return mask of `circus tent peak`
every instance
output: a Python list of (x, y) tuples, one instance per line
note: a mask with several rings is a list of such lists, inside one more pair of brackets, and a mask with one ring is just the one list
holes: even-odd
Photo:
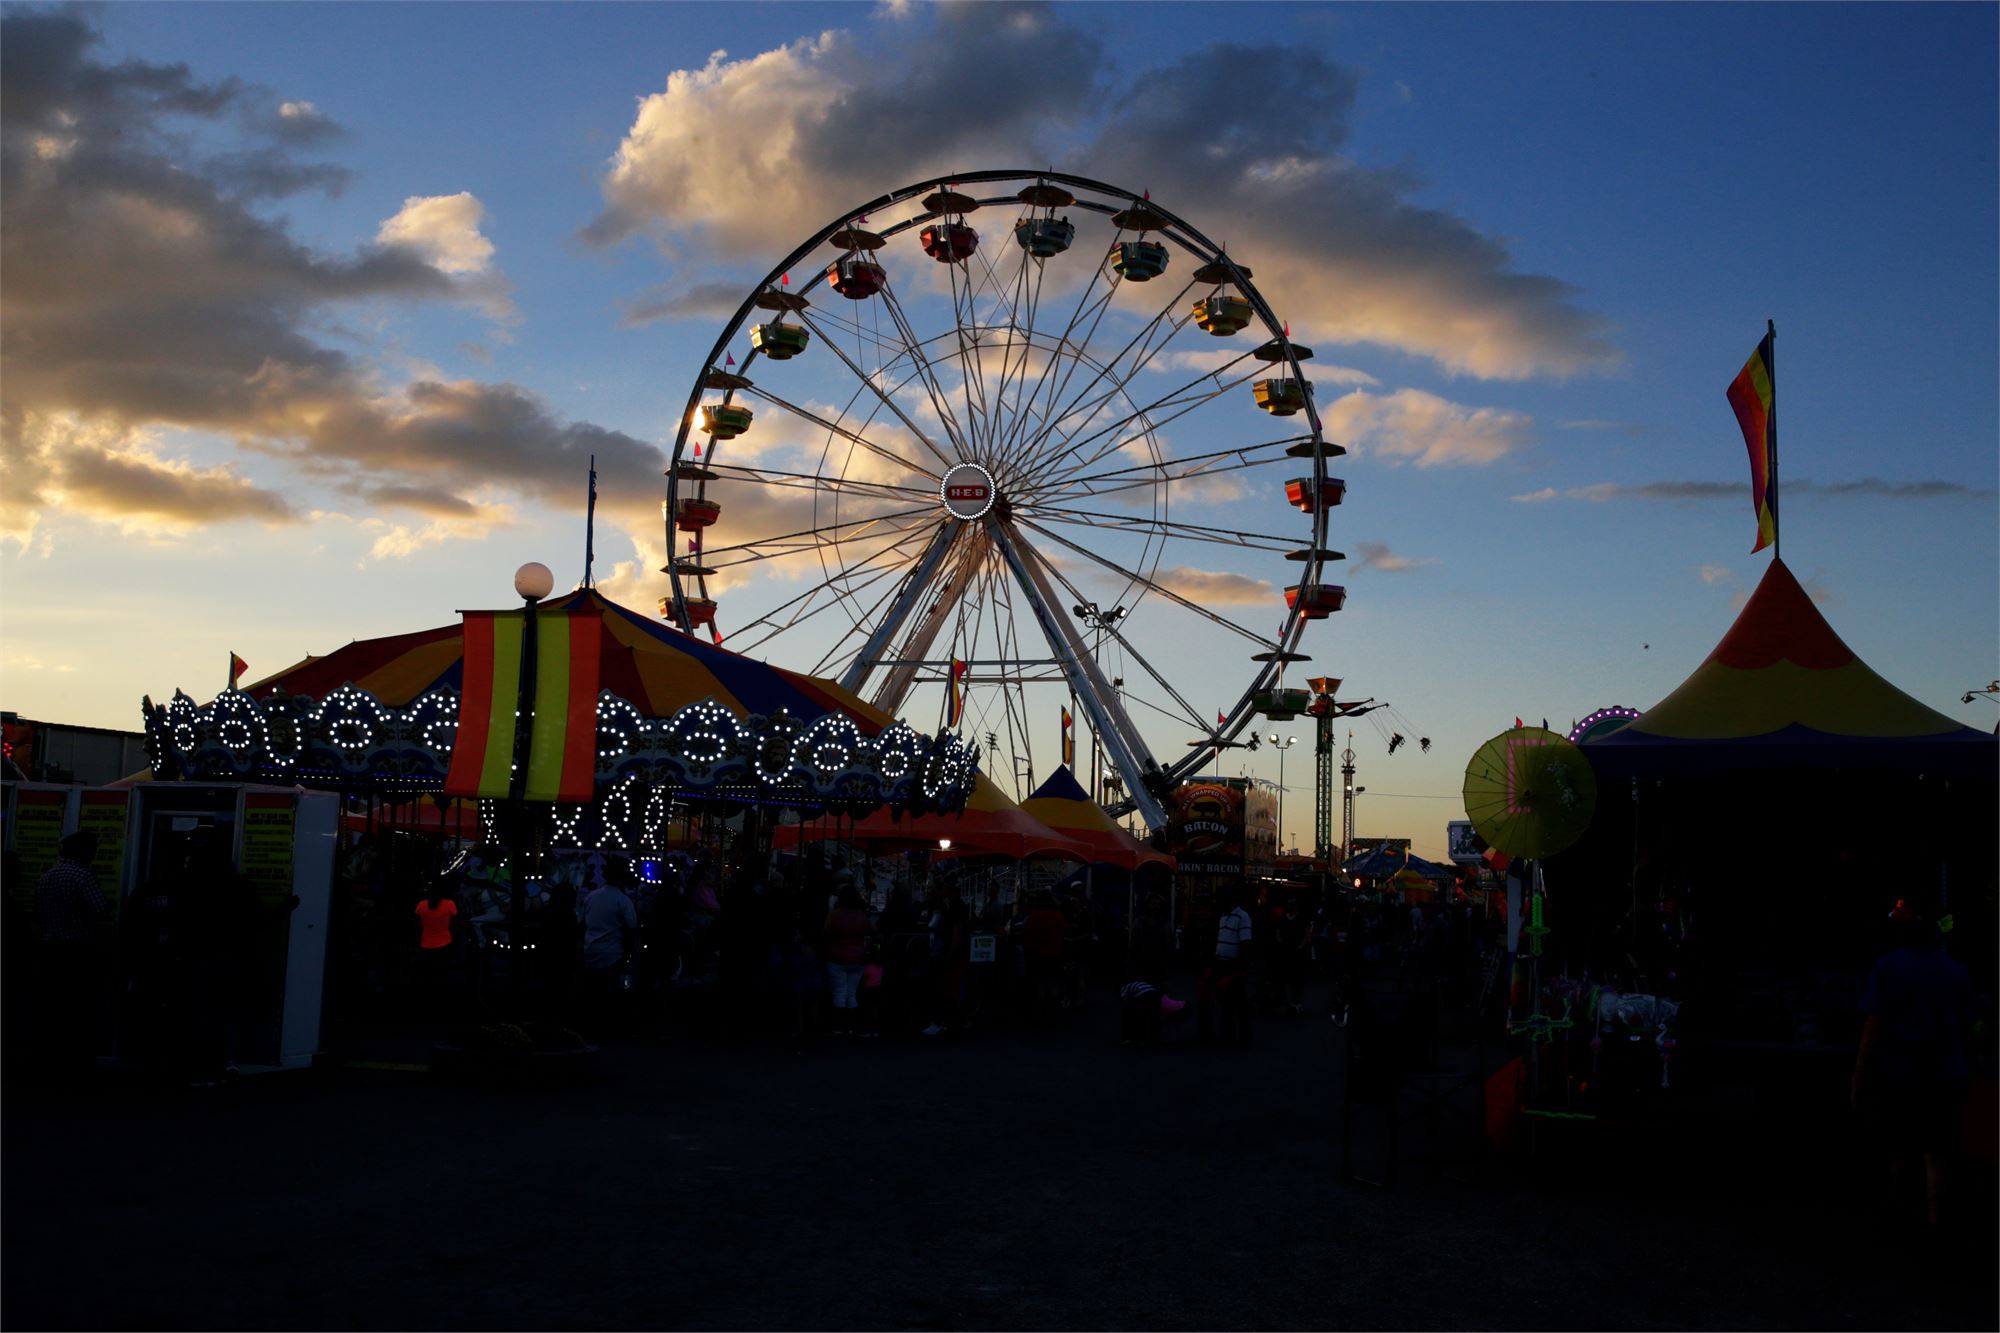
[(1601, 768), (1635, 771), (1744, 767), (1895, 767), (1942, 772), (1994, 773), (1995, 737), (1971, 729), (1916, 700), (1876, 673), (1838, 636), (1784, 562), (1774, 559), (1751, 597), (1712, 652), (1682, 684), (1626, 727), (1584, 743)]

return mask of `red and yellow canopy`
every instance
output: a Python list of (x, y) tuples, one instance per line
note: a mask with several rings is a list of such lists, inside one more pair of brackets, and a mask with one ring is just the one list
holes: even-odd
[(1886, 767), (1993, 774), (1997, 738), (1967, 727), (1912, 698), (1872, 670), (1837, 635), (1783, 562), (1775, 560), (1728, 632), (1704, 662), (1677, 689), (1625, 727), (1583, 743), (1595, 766), (1633, 772), (1735, 767)]
[(1170, 870), (1176, 867), (1176, 859), (1147, 845), (1119, 826), (1089, 797), (1066, 765), (1060, 767), (1020, 805), (1022, 810), (1050, 828), (1089, 849), (1088, 861), (1133, 870), (1142, 865), (1160, 865)]
[[(864, 735), (875, 735), (892, 720), (838, 685), (740, 656), (620, 606), (588, 588), (542, 602), (539, 616), (566, 615), (579, 636), (586, 619), (602, 623), (598, 686), (632, 703), (646, 717), (668, 717), (689, 704), (711, 698), (741, 715), (777, 713), (781, 708), (806, 719), (837, 711), (853, 717)], [(390, 706), (403, 707), (433, 688), (447, 686), (464, 693), (465, 631), (457, 623), (425, 631), (356, 641), (326, 656), (310, 657), (246, 688), (261, 701), (277, 689), (322, 698), (349, 682)]]

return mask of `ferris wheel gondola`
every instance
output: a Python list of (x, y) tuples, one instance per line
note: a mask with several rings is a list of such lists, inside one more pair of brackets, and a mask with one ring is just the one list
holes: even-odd
[[(1119, 808), (1163, 824), (1162, 795), (1270, 709), (1294, 702), (1281, 684), (1306, 624), (1341, 609), (1345, 591), (1327, 581), (1329, 513), (1345, 495), (1325, 463), (1345, 451), (1324, 438), (1298, 346), (1241, 264), (1151, 196), (1062, 173), (996, 170), (919, 183), (872, 200), (815, 231), (753, 288), (724, 329), (689, 396), (668, 472), (669, 620), (745, 651), (784, 650), (893, 714), (949, 663), (965, 662), (1016, 753), (1032, 753), (1028, 716), (1030, 687), (1066, 685), (1119, 780)], [(1223, 641), (1243, 642), (1241, 695), (1213, 723), (1185, 697), (1190, 654), (1213, 658)], [(1210, 547), (1294, 565), (1281, 580), (1211, 574), (1167, 561)], [(733, 498), (794, 501), (791, 531), (731, 530)], [(1140, 707), (1200, 733), (1186, 751), (1163, 762), (1134, 718)], [(1230, 488), (1268, 496), (1269, 522), (1247, 529), (1188, 508), (1226, 503)], [(1014, 247), (986, 248), (967, 215), (1012, 208)], [(1247, 625), (1234, 616), (1244, 589), (1264, 587), (1269, 600)], [(1082, 248), (1073, 214), (1110, 230), (1102, 248)], [(795, 464), (762, 448), (766, 430), (805, 456)], [(1304, 478), (1257, 472), (1288, 461)], [(1203, 592), (1202, 581), (1227, 584), (1228, 599)], [(1207, 442), (1180, 453), (1170, 435)], [(1287, 424), (1259, 427), (1259, 408)], [(814, 303), (820, 288), (845, 299)]]

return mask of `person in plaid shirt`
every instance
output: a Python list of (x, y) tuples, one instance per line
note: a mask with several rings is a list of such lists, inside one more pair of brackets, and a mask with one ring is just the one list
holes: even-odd
[(95, 874), (88, 868), (97, 848), (95, 834), (82, 830), (63, 839), (57, 863), (37, 880), (35, 898), (45, 982), (45, 994), (50, 1001), (48, 1023), (50, 1063), (55, 1070), (75, 1076), (92, 1068), (95, 1056), (93, 1032), (96, 1009), (96, 921), (109, 907)]

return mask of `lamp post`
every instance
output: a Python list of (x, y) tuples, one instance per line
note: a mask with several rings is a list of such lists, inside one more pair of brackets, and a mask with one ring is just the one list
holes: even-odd
[(554, 590), (553, 572), (540, 562), (529, 562), (517, 568), (513, 587), (524, 603), (524, 621), (519, 684), (517, 696), (515, 742), (507, 805), (508, 850), (512, 868), (508, 909), (510, 962), (509, 980), (518, 993), (526, 987), (525, 910), (525, 885), (533, 836), (527, 804), (522, 798), (532, 757), (532, 738), (536, 693), (538, 637), (537, 604)]
[(1283, 808), (1285, 787), (1284, 778), (1285, 755), (1291, 747), (1297, 743), (1297, 737), (1280, 737), (1275, 733), (1269, 733), (1265, 738), (1267, 742), (1278, 750), (1280, 757), (1280, 771), (1278, 805), (1278, 852), (1282, 854), (1284, 843)]

